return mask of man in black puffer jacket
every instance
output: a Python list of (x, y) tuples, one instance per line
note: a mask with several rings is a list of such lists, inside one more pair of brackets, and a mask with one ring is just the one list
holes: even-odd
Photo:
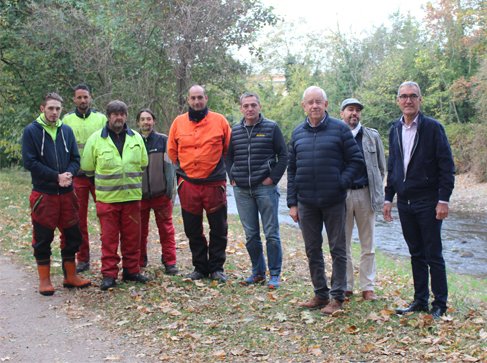
[[(345, 202), (347, 191), (355, 177), (364, 166), (363, 157), (349, 127), (341, 121), (330, 117), (327, 112), (328, 101), (324, 89), (311, 85), (303, 94), (302, 106), (307, 116), (306, 120), (294, 129), (289, 146), (288, 181), (288, 192), (287, 201), (291, 216), (295, 222), (299, 222), (305, 245), (315, 296), (308, 301), (300, 304), (301, 307), (312, 309), (322, 308), (323, 313), (329, 315), (342, 308), (346, 286), (346, 249), (345, 232), (346, 210)], [(324, 222), (332, 259), (332, 268), (331, 291), (327, 285), (322, 247), (323, 241), (322, 232)]]
[(260, 214), (266, 239), (266, 244), (270, 278), (267, 286), (271, 289), (279, 288), (282, 260), (282, 251), (279, 230), (278, 211), (279, 195), (277, 184), (285, 171), (287, 162), (287, 148), (281, 131), (276, 123), (265, 118), (260, 113), (261, 107), (258, 95), (254, 93), (244, 93), (240, 98), (240, 109), (244, 117), (239, 124), (235, 125), (232, 130), (232, 135), (226, 161), (229, 178), (234, 188), (234, 193), (238, 211), (246, 236), (246, 245), (252, 264), (252, 273), (243, 283), (247, 285), (264, 282), (266, 278), (266, 266), (260, 234), (259, 219)]

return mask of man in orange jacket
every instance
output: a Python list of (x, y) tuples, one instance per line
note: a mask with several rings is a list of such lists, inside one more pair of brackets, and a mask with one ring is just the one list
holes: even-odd
[[(189, 105), (189, 111), (175, 118), (170, 129), (168, 141), (168, 155), (177, 166), (178, 184), (178, 190), (181, 207), (185, 233), (189, 240), (194, 271), (187, 276), (193, 280), (198, 280), (208, 276), (213, 280), (223, 282), (227, 280), (223, 267), (226, 258), (227, 232), (226, 174), (224, 158), (230, 142), (231, 128), (223, 115), (207, 110), (208, 97), (203, 87), (196, 84), (189, 89), (187, 101)], [(206, 212), (210, 230), (208, 242), (203, 232), (203, 210)]]

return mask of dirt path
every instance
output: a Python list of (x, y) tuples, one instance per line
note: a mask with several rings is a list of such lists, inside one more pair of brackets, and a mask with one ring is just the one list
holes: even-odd
[[(37, 276), (33, 273), (28, 274), (11, 262), (8, 257), (0, 255), (0, 362), (102, 362), (106, 361), (125, 362), (144, 362), (148, 360), (137, 356), (136, 348), (122, 337), (113, 337), (107, 332), (101, 330), (93, 321), (95, 317), (91, 313), (74, 312), (69, 316), (69, 306), (67, 310), (65, 306), (76, 298), (76, 292), (71, 292), (62, 288), (56, 291), (55, 296), (47, 297), (41, 296), (37, 291)], [(55, 284), (59, 287), (59, 281)]]

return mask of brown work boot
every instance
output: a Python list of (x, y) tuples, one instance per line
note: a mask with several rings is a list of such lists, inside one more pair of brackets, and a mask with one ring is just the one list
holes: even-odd
[(309, 300), (305, 302), (299, 303), (299, 307), (310, 309), (320, 309), (324, 307), (329, 303), (329, 299), (327, 298), (322, 298), (318, 296), (315, 295), (314, 297)]
[(371, 290), (365, 290), (367, 291), (363, 291), (362, 294), (363, 300), (370, 301), (374, 301), (378, 299), (377, 295)]
[(63, 261), (63, 271), (64, 275), (63, 286), (67, 288), (83, 288), (87, 287), (91, 285), (91, 281), (87, 279), (80, 278), (76, 273), (76, 263), (73, 261)]
[(53, 295), (55, 290), (51, 282), (50, 277), (50, 264), (46, 264), (48, 265), (38, 265), (39, 283), (39, 293), (42, 295), (47, 296), (51, 296)]
[(342, 307), (343, 303), (335, 299), (331, 299), (330, 303), (323, 308), (321, 310), (322, 313), (326, 315), (331, 315), (337, 311), (342, 309)]

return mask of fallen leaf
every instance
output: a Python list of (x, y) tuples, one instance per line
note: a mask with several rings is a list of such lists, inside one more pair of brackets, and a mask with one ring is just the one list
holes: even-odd
[(221, 350), (218, 351), (214, 352), (213, 352), (212, 356), (220, 360), (224, 360), (226, 358), (226, 354), (225, 351)]
[(361, 330), (354, 325), (350, 325), (352, 326), (347, 327), (346, 330), (348, 334), (356, 334)]

